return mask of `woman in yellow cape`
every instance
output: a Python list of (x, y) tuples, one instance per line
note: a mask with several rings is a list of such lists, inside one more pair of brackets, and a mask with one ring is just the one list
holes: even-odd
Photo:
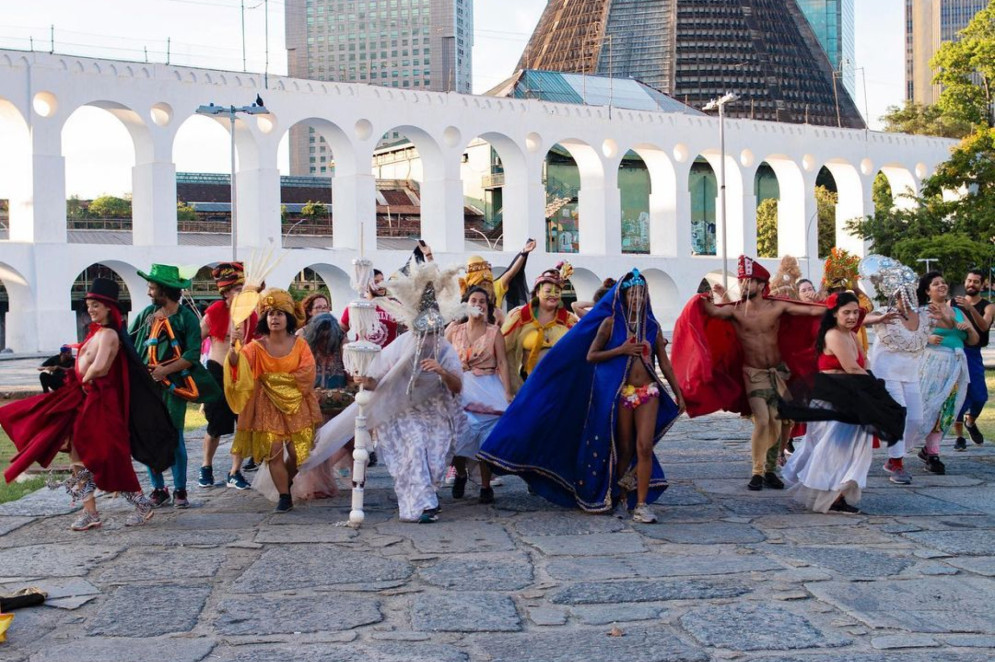
[(239, 414), (232, 452), (251, 456), (258, 462), (266, 461), (278, 498), (277, 513), (292, 509), (290, 486), (298, 465), (307, 459), (311, 451), (316, 426), (322, 419), (314, 387), (316, 370), (313, 356), (305, 340), (294, 335), (297, 324), (293, 299), (286, 291), (270, 287), (259, 294), (258, 310), (260, 319), (257, 330), (261, 337), (239, 348), (244, 332), (240, 325), (231, 332), (233, 342), (225, 372), (225, 395), (233, 411)]

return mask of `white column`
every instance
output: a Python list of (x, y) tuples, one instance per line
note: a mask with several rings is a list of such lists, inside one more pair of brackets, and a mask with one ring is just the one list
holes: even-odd
[(46, 118), (34, 115), (30, 132), (30, 163), (20, 175), (19, 180), (13, 188), (10, 201), (10, 239), (17, 242), (40, 243), (66, 243), (66, 203), (65, 160), (61, 152), (61, 124), (54, 117)]
[(779, 178), (780, 197), (778, 203), (778, 255), (790, 255), (800, 258), (809, 257), (815, 262), (818, 258), (818, 228), (817, 209), (814, 190), (817, 172), (803, 174), (796, 179)]
[(463, 186), (460, 174), (459, 161), (462, 153), (446, 153), (441, 175), (438, 168), (426, 168), (426, 179), (421, 186), (421, 236), (435, 251), (443, 253), (462, 253), (464, 249), (464, 223)]
[(546, 194), (542, 179), (542, 158), (529, 158), (524, 169), (512, 169), (505, 163), (505, 183), (502, 194), (503, 210), (502, 220), (503, 236), (503, 251), (517, 253), (524, 245), (529, 238), (536, 240), (537, 246), (534, 253), (546, 253), (546, 229), (545, 216)]
[[(741, 254), (755, 257), (757, 253), (756, 208), (756, 196), (750, 193), (742, 195), (727, 195), (727, 203), (729, 207), (729, 252), (730, 260)], [(733, 222), (734, 217), (740, 219)]]
[[(172, 141), (158, 135), (154, 142), (152, 153), (146, 161), (138, 161), (132, 170), (133, 199), (132, 203), (133, 225), (133, 245), (174, 246), (178, 244), (177, 233), (177, 202), (176, 169), (172, 160), (171, 147)], [(136, 159), (142, 158), (136, 150)]]
[(332, 181), (333, 201), (332, 217), (333, 223), (333, 244), (334, 248), (360, 249), (360, 235), (364, 245), (362, 249), (367, 255), (376, 250), (377, 242), (376, 203), (376, 181), (368, 166), (350, 173), (342, 172), (338, 167)]
[[(241, 251), (242, 247), (249, 249), (281, 245), (280, 192), (280, 174), (277, 166), (276, 145), (270, 145), (270, 141), (256, 146), (258, 150), (258, 166), (240, 167), (236, 174), (237, 182), (238, 207), (237, 211), (239, 255), (240, 260), (246, 259), (248, 254)], [(240, 158), (240, 164), (249, 160)]]
[(836, 245), (841, 248), (861, 257), (867, 254), (868, 242), (849, 232), (846, 228), (847, 222), (855, 218), (863, 218), (874, 213), (873, 190), (874, 175), (862, 175), (852, 181), (847, 181), (852, 178), (841, 178), (837, 181), (838, 191), (838, 201), (836, 209)]
[(654, 191), (650, 196), (650, 253), (655, 256), (674, 257), (682, 258), (691, 256), (691, 203), (688, 183), (691, 163), (677, 163), (671, 190)]
[(604, 180), (589, 178), (583, 178), (578, 194), (579, 234), (580, 253), (588, 255), (613, 255), (621, 253), (620, 196), (620, 192), (617, 185), (617, 168), (613, 174), (608, 174)]

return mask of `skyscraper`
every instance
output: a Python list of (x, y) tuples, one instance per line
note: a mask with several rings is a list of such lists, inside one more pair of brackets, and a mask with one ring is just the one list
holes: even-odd
[(835, 70), (842, 80), (851, 97), (855, 99), (855, 25), (854, 0), (796, 0)]
[(958, 32), (964, 29), (978, 12), (988, 6), (988, 0), (905, 0), (906, 47), (906, 98), (927, 105), (937, 103), (941, 87), (932, 83), (934, 72), (929, 62), (943, 43), (956, 40)]
[[(473, 0), (286, 0), (285, 13), (289, 76), (316, 80), (354, 82), (391, 87), (470, 93), (472, 85)], [(332, 156), (322, 140), (310, 129), (296, 128), (291, 131), (291, 174), (327, 174)]]
[(726, 106), (727, 115), (788, 122), (864, 128), (864, 122), (844, 86), (836, 84), (833, 67), (799, 6), (791, 0), (550, 0), (519, 62), (518, 68), (598, 74), (618, 78), (632, 77), (695, 108), (730, 91), (740, 95), (740, 101)]

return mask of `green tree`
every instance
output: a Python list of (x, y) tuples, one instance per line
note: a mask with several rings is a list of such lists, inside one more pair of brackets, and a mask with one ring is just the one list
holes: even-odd
[(309, 219), (313, 220), (327, 217), (327, 209), (325, 203), (314, 201), (308, 201), (301, 209), (300, 215)]
[(979, 241), (963, 233), (948, 233), (926, 238), (902, 239), (895, 244), (893, 256), (904, 264), (919, 268), (917, 260), (927, 258), (939, 260), (934, 266), (944, 273), (945, 278), (951, 283), (961, 282), (969, 268), (978, 267), (987, 268), (993, 257), (993, 248), (990, 243)]
[(875, 213), (886, 213), (890, 211), (894, 205), (894, 200), (892, 191), (889, 180), (885, 174), (879, 171), (874, 180), (872, 186), (872, 197), (874, 205)]
[(903, 106), (889, 106), (885, 115), (880, 118), (885, 124), (884, 131), (889, 132), (935, 136), (951, 138), (961, 138), (969, 134), (972, 128), (970, 123), (948, 116), (939, 105), (924, 105), (907, 99)]
[(836, 208), (838, 201), (838, 194), (822, 186), (816, 186), (815, 195), (817, 205), (818, 223), (818, 250), (820, 259), (828, 256), (831, 250), (836, 244)]
[(95, 199), (90, 203), (89, 208), (90, 213), (93, 217), (107, 219), (130, 219), (132, 214), (131, 201), (127, 199), (106, 195)]
[(72, 195), (67, 201), (67, 218), (71, 220), (78, 220), (88, 218), (91, 214), (77, 195)]
[(177, 201), (177, 221), (196, 221), (197, 219), (196, 212), (193, 207), (181, 201)]
[[(936, 214), (951, 220), (954, 231), (965, 233), (976, 239), (987, 241), (995, 234), (995, 129), (981, 130), (965, 139), (951, 154), (950, 158), (938, 166), (936, 172), (923, 183), (923, 196)], [(959, 192), (960, 196), (944, 198), (944, 192)]]
[(778, 237), (777, 216), (778, 200), (774, 198), (769, 198), (764, 200), (758, 205), (756, 213), (757, 231), (757, 246), (758, 256), (769, 258), (777, 257), (778, 245)]
[(988, 7), (978, 12), (963, 31), (959, 32), (959, 40), (944, 42), (932, 59), (930, 64), (936, 73), (932, 82), (943, 86), (938, 105), (947, 117), (978, 127), (992, 128), (995, 124), (993, 116), (993, 97), (995, 81), (995, 0)]

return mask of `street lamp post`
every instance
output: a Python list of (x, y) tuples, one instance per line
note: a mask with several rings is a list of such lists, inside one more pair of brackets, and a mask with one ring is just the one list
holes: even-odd
[(257, 95), (256, 101), (250, 106), (235, 107), (234, 105), (226, 106), (211, 104), (199, 106), (195, 112), (200, 115), (213, 116), (228, 115), (230, 124), (230, 181), (231, 191), (230, 220), (232, 243), (232, 260), (237, 262), (237, 214), (236, 209), (237, 203), (235, 125), (236, 113), (243, 113), (249, 115), (256, 115), (269, 114), (268, 110), (264, 105), (262, 99)]
[(718, 108), (720, 151), (719, 178), (719, 199), (721, 228), (722, 250), (723, 285), (727, 291), (729, 286), (728, 277), (727, 217), (726, 204), (725, 152), (724, 133), (724, 106), (728, 103), (738, 100), (738, 95), (730, 92), (720, 98), (712, 100), (702, 108), (707, 112)]
[(925, 270), (927, 273), (931, 271), (930, 266), (931, 262), (937, 262), (940, 260), (937, 258), (923, 258), (921, 259), (917, 259), (917, 262), (921, 262), (925, 263)]

